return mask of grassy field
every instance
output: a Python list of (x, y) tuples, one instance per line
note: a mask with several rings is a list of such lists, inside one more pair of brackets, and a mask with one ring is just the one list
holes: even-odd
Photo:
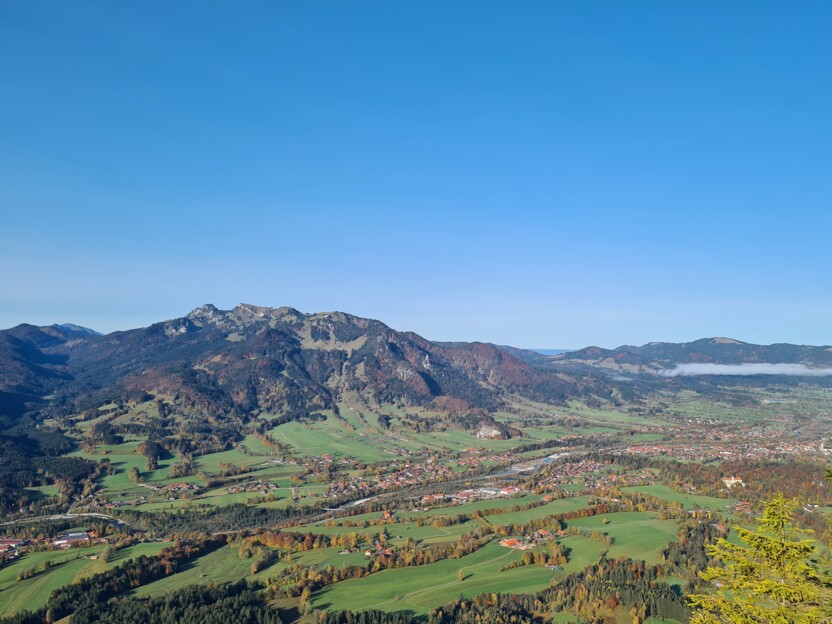
[[(540, 500), (539, 496), (529, 495), (516, 499), (498, 499), (436, 509), (426, 512), (401, 512), (400, 517), (404, 520), (386, 525), (389, 534), (395, 538), (399, 536), (403, 539), (411, 538), (428, 543), (435, 543), (452, 541), (465, 533), (485, 525), (497, 526), (524, 522), (534, 519), (588, 507), (589, 496), (581, 496), (554, 501), (545, 505), (522, 511), (511, 511), (511, 506)], [(329, 526), (324, 521), (315, 524), (302, 526), (299, 530), (320, 534), (335, 535), (345, 535), (353, 532), (362, 536), (376, 536), (383, 528), (379, 526), (371, 526), (364, 528), (345, 526), (338, 522), (333, 526)], [(459, 524), (443, 527), (435, 527), (430, 523), (431, 518), (442, 515), (451, 515), (485, 509), (499, 509), (505, 512)], [(345, 519), (353, 522), (380, 518), (381, 512), (375, 512)], [(420, 526), (410, 518), (424, 518), (426, 523)]]
[(342, 549), (339, 546), (306, 551), (299, 553), (293, 554), (293, 563), (298, 563), (305, 566), (314, 567), (322, 567), (331, 566), (338, 568), (355, 565), (362, 566), (366, 565), (368, 560), (361, 551), (344, 555), (339, 554)]
[[(568, 536), (561, 541), (569, 549), (570, 561), (563, 571), (555, 573), (541, 566), (526, 566), (500, 573), (501, 566), (520, 557), (520, 552), (506, 550), (493, 543), (462, 559), (443, 561), (423, 567), (384, 571), (362, 579), (346, 581), (321, 591), (314, 599), (317, 608), (348, 609), (376, 608), (388, 611), (406, 610), (419, 614), (427, 613), (432, 608), (462, 595), (469, 596), (484, 592), (527, 592), (545, 587), (555, 578), (580, 570), (596, 561), (606, 549), (610, 558), (631, 557), (653, 563), (658, 561), (657, 550), (677, 538), (677, 524), (671, 520), (659, 520), (656, 513), (627, 512), (574, 520), (569, 524), (609, 533), (615, 539), (611, 548), (597, 540), (581, 536)], [(388, 529), (394, 536), (409, 529), (436, 530), (431, 527), (411, 527), (412, 523), (390, 525)], [(443, 529), (459, 531), (464, 525)], [(460, 569), (466, 578), (459, 582)], [(558, 502), (576, 502), (573, 498)]]
[[(101, 553), (105, 545), (62, 551), (39, 552), (27, 554), (12, 564), (0, 569), (0, 616), (10, 615), (19, 611), (36, 609), (44, 605), (53, 591), (84, 577), (98, 573), (138, 556), (158, 553), (167, 543), (144, 543), (123, 549), (113, 554), (109, 561), (84, 559), (86, 555)], [(37, 572), (32, 578), (16, 581), (19, 572), (30, 567), (36, 568)], [(45, 571), (42, 566), (47, 560), (54, 566)]]
[[(400, 522), (387, 525), (387, 531), (393, 538), (393, 543), (411, 538), (426, 543), (436, 543), (453, 541), (459, 538), (463, 533), (472, 531), (482, 525), (472, 521), (445, 527), (434, 527), (429, 524), (419, 525), (415, 522)], [(373, 526), (365, 528), (360, 528), (340, 526), (327, 526), (323, 524), (307, 525), (297, 529), (301, 532), (311, 532), (315, 534), (332, 535), (347, 535), (354, 532), (360, 536), (377, 536), (385, 527)]]
[[(469, 432), (456, 429), (436, 430), (426, 433), (417, 433), (411, 430), (404, 421), (407, 414), (418, 413), (421, 417), (438, 418), (438, 415), (418, 410), (387, 407), (382, 412), (391, 418), (391, 425), (387, 428), (381, 427), (378, 422), (379, 413), (363, 411), (341, 404), (338, 417), (327, 411), (327, 420), (311, 422), (293, 422), (280, 425), (269, 432), (272, 438), (304, 456), (319, 456), (327, 453), (335, 457), (351, 457), (365, 463), (387, 462), (396, 457), (428, 449), (432, 451), (458, 453), (471, 448), (484, 449), (498, 453), (509, 451), (532, 440), (556, 440), (567, 432), (559, 426), (547, 426), (543, 420), (540, 426), (524, 427), (525, 437), (503, 440), (478, 439)], [(507, 413), (497, 414), (499, 420), (509, 422), (517, 416)]]
[(706, 509), (713, 511), (725, 511), (725, 508), (736, 503), (737, 499), (727, 499), (679, 493), (667, 486), (663, 485), (648, 485), (622, 488), (625, 491), (635, 491), (654, 496), (663, 500), (681, 504), (682, 508), (687, 509), (699, 508)]
[(195, 560), (190, 561), (175, 574), (144, 585), (133, 591), (131, 595), (140, 596), (150, 596), (161, 595), (169, 591), (189, 585), (212, 583), (216, 584), (234, 581), (244, 578), (254, 579), (266, 577), (276, 572), (288, 564), (277, 562), (255, 575), (251, 575), (251, 566), (254, 560), (242, 558), (229, 546), (224, 546)]
[[(158, 469), (151, 471), (146, 470), (147, 459), (136, 451), (140, 440), (132, 440), (118, 445), (102, 445), (96, 448), (96, 453), (89, 453), (81, 451), (72, 454), (98, 462), (106, 456), (117, 470), (116, 474), (104, 476), (100, 483), (102, 494), (110, 498), (126, 497), (133, 498), (148, 494), (149, 490), (130, 481), (128, 474), (131, 468), (137, 467), (146, 483), (157, 483), (162, 482), (169, 478), (168, 470), (171, 465), (176, 462), (176, 458), (169, 458), (158, 461)], [(178, 479), (184, 481), (187, 479)]]
[[(434, 607), (456, 599), (461, 595), (469, 597), (485, 592), (509, 592), (520, 593), (541, 590), (551, 583), (554, 573), (543, 566), (525, 566), (506, 571), (500, 569), (508, 563), (521, 557), (519, 552), (503, 548), (492, 543), (465, 557), (458, 559), (449, 559), (425, 566), (387, 570), (364, 578), (345, 581), (326, 588), (314, 596), (314, 603), (317, 608), (328, 609), (378, 609), (390, 612), (403, 610), (425, 615)], [(458, 580), (460, 572), (464, 577), (463, 581)]]
[(59, 495), (59, 490), (58, 486), (54, 484), (46, 485), (26, 488), (26, 491), (34, 495), (35, 500), (36, 499), (55, 497)]
[(308, 424), (297, 422), (282, 424), (271, 431), (271, 437), (281, 443), (285, 444), (300, 454), (308, 456), (321, 456), (327, 454), (337, 457), (352, 457), (362, 462), (369, 463), (388, 461), (395, 456), (391, 451), (386, 451), (372, 436), (349, 430), (341, 422), (331, 419)]
[(556, 500), (542, 506), (527, 510), (522, 511), (502, 513), (488, 516), (484, 519), (489, 523), (496, 526), (500, 525), (521, 523), (551, 515), (559, 514), (584, 508), (587, 508), (592, 497), (586, 496), (577, 496), (575, 497)]
[[(547, 586), (553, 578), (577, 571), (596, 561), (607, 546), (596, 540), (580, 536), (568, 536), (561, 541), (570, 550), (570, 561), (562, 572), (555, 573), (541, 566), (526, 566), (500, 573), (501, 566), (520, 557), (520, 552), (506, 550), (492, 543), (469, 556), (456, 560), (447, 560), (422, 567), (386, 571), (361, 579), (346, 581), (321, 591), (314, 599), (317, 608), (350, 609), (376, 608), (388, 611), (404, 610), (423, 615), (434, 607), (463, 595), (468, 597), (483, 592), (529, 592)], [(609, 550), (609, 556), (643, 558), (651, 562), (657, 561), (656, 551), (670, 541), (675, 540), (677, 527), (674, 521), (656, 519), (656, 514), (644, 513), (620, 513), (573, 521), (574, 525), (605, 531), (614, 537), (615, 543)], [(389, 531), (395, 535), (400, 525), (391, 525)], [(460, 569), (466, 578), (459, 582)], [(609, 524), (602, 524), (605, 517), (609, 519)]]
[(572, 520), (567, 525), (608, 533), (615, 541), (609, 548), (608, 558), (628, 557), (637, 560), (642, 559), (649, 563), (659, 562), (657, 551), (670, 542), (678, 540), (678, 524), (672, 520), (660, 520), (656, 512), (622, 512)]

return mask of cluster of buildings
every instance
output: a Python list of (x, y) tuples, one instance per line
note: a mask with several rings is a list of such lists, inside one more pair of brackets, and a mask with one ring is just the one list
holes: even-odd
[(507, 548), (519, 550), (528, 550), (533, 548), (537, 545), (544, 543), (557, 537), (567, 536), (567, 532), (560, 530), (555, 532), (544, 529), (539, 529), (533, 534), (529, 536), (514, 537), (502, 539), (499, 543), (500, 546)]
[(658, 482), (658, 477), (654, 472), (647, 469), (635, 470), (629, 470), (623, 473), (611, 470), (609, 465), (584, 458), (584, 460), (551, 465), (539, 481), (540, 485), (546, 486), (550, 489), (557, 486), (573, 485), (577, 484), (587, 488), (600, 488), (613, 486), (622, 487), (633, 485), (646, 485)]
[(108, 509), (114, 509), (122, 507), (139, 505), (147, 502), (147, 496), (141, 496), (135, 499), (129, 500), (100, 501), (96, 499), (88, 507), (93, 508), (102, 507)]
[(563, 485), (581, 482), (589, 475), (596, 474), (609, 466), (592, 460), (584, 459), (583, 460), (550, 465), (546, 470), (545, 476), (540, 479), (540, 484), (552, 484)]
[(78, 546), (85, 546), (94, 543), (101, 543), (105, 541), (104, 539), (99, 537), (95, 531), (74, 531), (61, 534), (50, 540), (49, 538), (42, 538), (35, 540), (16, 538), (0, 538), (0, 560), (7, 560), (17, 558), (25, 548), (35, 543), (43, 545), (46, 544), (61, 549), (67, 549)]
[(243, 484), (234, 485), (227, 488), (228, 492), (233, 494), (247, 492), (253, 492), (265, 494), (278, 489), (276, 484), (261, 479), (256, 481)]
[(451, 470), (445, 466), (432, 463), (407, 465), (400, 470), (377, 477), (371, 481), (356, 477), (334, 482), (328, 486), (327, 496), (364, 495), (377, 491), (422, 484), (450, 478), (454, 475)]
[[(785, 440), (777, 442), (704, 444), (667, 444), (635, 445), (627, 447), (624, 452), (632, 455), (651, 456), (664, 456), (680, 459), (703, 462), (726, 460), (734, 460), (775, 458), (783, 455), (806, 456), (817, 456), (823, 454), (822, 442), (803, 440)], [(710, 434), (708, 439), (715, 439)]]
[[(96, 531), (88, 531), (73, 531), (63, 533), (53, 538), (28, 539), (24, 538), (0, 538), (0, 562), (15, 559), (27, 551), (28, 547), (36, 544), (42, 547), (51, 547), (64, 550), (76, 547), (88, 546), (93, 544), (107, 542), (104, 538), (99, 537)], [(95, 558), (95, 555), (88, 555), (87, 558)]]
[(505, 464), (513, 461), (513, 456), (509, 453), (503, 453), (497, 454), (488, 452), (486, 449), (476, 448), (466, 448), (467, 456), (461, 458), (457, 461), (457, 465), (472, 468), (478, 467), (485, 462), (489, 462), (497, 464)]
[(383, 544), (377, 539), (373, 544), (371, 548), (366, 549), (364, 553), (365, 557), (386, 558), (395, 556), (393, 549)]
[(474, 489), (468, 489), (458, 492), (449, 494), (439, 493), (424, 495), (421, 500), (422, 504), (426, 506), (443, 504), (447, 502), (460, 504), (476, 500), (515, 496), (524, 492), (524, 490), (516, 486), (507, 486), (503, 487), (485, 487)]
[(0, 561), (13, 559), (20, 555), (20, 549), (30, 544), (32, 542), (27, 539), (0, 538)]
[(534, 548), (534, 543), (530, 541), (527, 541), (523, 538), (505, 538), (499, 542), (499, 545), (503, 547), (520, 550), (528, 550)]
[(752, 514), (752, 507), (750, 502), (746, 501), (739, 501), (728, 508), (731, 513), (742, 514)]
[(188, 483), (180, 482), (176, 483), (168, 484), (164, 489), (169, 493), (182, 493), (192, 491), (197, 491), (201, 488), (198, 484), (192, 483)]
[(58, 536), (52, 541), (52, 545), (58, 548), (67, 549), (76, 546), (86, 545), (95, 541), (101, 542), (106, 541), (98, 537), (96, 531), (78, 531), (65, 533)]
[(440, 480), (451, 478), (453, 475), (452, 471), (444, 465), (438, 465), (432, 462), (422, 464), (406, 465), (403, 469), (376, 478), (376, 487), (383, 489), (420, 484)]

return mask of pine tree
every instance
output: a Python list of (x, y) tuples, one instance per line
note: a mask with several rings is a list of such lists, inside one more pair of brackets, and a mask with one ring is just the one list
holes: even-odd
[(755, 530), (733, 527), (746, 546), (733, 544), (723, 538), (708, 548), (708, 554), (723, 563), (720, 567), (710, 567), (700, 575), (703, 579), (714, 583), (717, 588), (715, 593), (693, 595), (688, 598), (695, 609), (690, 624), (818, 624), (832, 622), (829, 605), (832, 597), (828, 578), (810, 559), (815, 550), (813, 540), (806, 537), (810, 532), (794, 528), (791, 521), (797, 504), (779, 494), (767, 504)]

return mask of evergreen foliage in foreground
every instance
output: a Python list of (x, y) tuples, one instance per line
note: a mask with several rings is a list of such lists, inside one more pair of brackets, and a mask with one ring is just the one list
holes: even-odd
[(810, 533), (792, 527), (792, 517), (797, 504), (779, 495), (767, 504), (756, 530), (733, 527), (746, 546), (732, 544), (723, 538), (708, 548), (710, 555), (722, 563), (721, 567), (709, 567), (702, 575), (703, 579), (714, 583), (718, 589), (715, 593), (691, 595), (690, 602), (697, 609), (691, 619), (691, 624), (818, 624), (832, 622), (830, 579), (811, 559), (815, 549), (813, 540), (806, 537)]

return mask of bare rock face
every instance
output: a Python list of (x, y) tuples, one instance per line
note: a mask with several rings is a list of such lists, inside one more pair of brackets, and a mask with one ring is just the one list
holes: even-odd
[(482, 439), (497, 439), (502, 437), (502, 432), (495, 427), (488, 425), (483, 425), (477, 430), (476, 437)]

